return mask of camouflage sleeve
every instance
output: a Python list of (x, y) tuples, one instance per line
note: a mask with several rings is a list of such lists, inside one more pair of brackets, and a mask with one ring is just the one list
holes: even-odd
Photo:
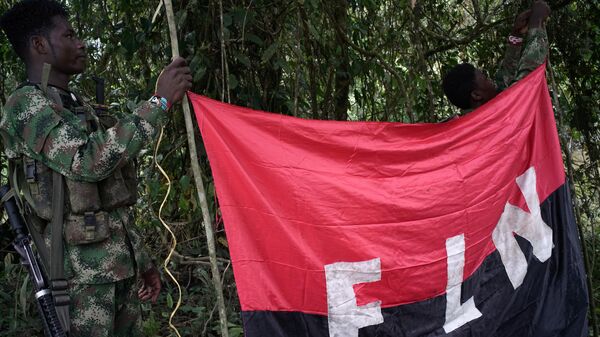
[(509, 43), (507, 45), (504, 57), (495, 75), (495, 80), (498, 90), (504, 90), (511, 84), (516, 72), (518, 66), (519, 60), (521, 53), (521, 45), (513, 45)]
[(547, 34), (545, 28), (530, 28), (528, 32), (514, 78), (512, 83), (516, 82), (527, 76), (531, 72), (544, 63), (547, 58), (549, 46)]
[(79, 125), (76, 117), (67, 110), (56, 105), (39, 90), (34, 87), (28, 86), (17, 90), (9, 99), (5, 107), (4, 125), (2, 127), (9, 138), (13, 138), (12, 144), (20, 144), (18, 151), (44, 163), (52, 169), (72, 179), (92, 182), (99, 181), (109, 176), (115, 168), (136, 156), (143, 147), (151, 141), (162, 123), (164, 112), (159, 108), (147, 102), (140, 104), (134, 112), (119, 120), (116, 125), (110, 128), (89, 133)]
[(121, 209), (120, 212), (123, 212), (122, 218), (127, 220), (124, 222), (134, 255), (135, 260), (136, 264), (136, 270), (138, 275), (141, 275), (156, 266), (154, 263), (148, 252), (148, 250), (141, 235), (135, 227), (135, 220), (133, 212), (127, 210)]

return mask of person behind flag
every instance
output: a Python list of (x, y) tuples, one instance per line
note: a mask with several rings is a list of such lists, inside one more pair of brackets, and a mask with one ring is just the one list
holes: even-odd
[(486, 103), (507, 87), (523, 78), (545, 61), (548, 53), (548, 38), (544, 22), (550, 14), (550, 8), (545, 1), (537, 1), (532, 4), (531, 8), (517, 16), (511, 34), (508, 38), (506, 51), (504, 57), (496, 74), (494, 83), (483, 71), (476, 68), (470, 63), (460, 63), (447, 72), (443, 79), (443, 90), (450, 102), (461, 109), (463, 115)]
[[(70, 337), (136, 336), (140, 334), (140, 300), (156, 300), (161, 287), (159, 272), (144, 249), (140, 235), (134, 230), (132, 206), (136, 203), (136, 169), (134, 161), (142, 148), (153, 140), (164, 123), (171, 105), (179, 101), (191, 86), (191, 72), (184, 59), (178, 57), (162, 70), (156, 84), (156, 94), (148, 101), (144, 101), (130, 114), (126, 114), (119, 120), (96, 113), (89, 103), (69, 88), (71, 76), (84, 72), (86, 65), (86, 48), (68, 21), (69, 15), (65, 7), (55, 0), (25, 0), (16, 4), (1, 16), (0, 25), (20, 59), (24, 62), (28, 78), (8, 98), (0, 120), (0, 132), (12, 170), (11, 186), (21, 191), (25, 213), (47, 246), (50, 241), (52, 219), (65, 219), (56, 222), (63, 232), (56, 237), (57, 247), (63, 246), (64, 257), (56, 263), (55, 252), (46, 259), (45, 272), (63, 275), (52, 280), (53, 292), (62, 297), (59, 314), (65, 330), (70, 329)], [(64, 199), (65, 203), (53, 202), (55, 195), (63, 195), (54, 200)], [(42, 251), (52, 247), (37, 247)], [(64, 195), (55, 192), (64, 189)], [(138, 278), (142, 285), (137, 289)]]

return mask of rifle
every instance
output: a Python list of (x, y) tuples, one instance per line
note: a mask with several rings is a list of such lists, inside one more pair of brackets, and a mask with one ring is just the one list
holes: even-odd
[(105, 103), (105, 79), (95, 76), (91, 77), (95, 83), (95, 88), (96, 104), (93, 105), (95, 111), (98, 116), (104, 116), (107, 112), (109, 107)]
[(32, 241), (24, 219), (20, 212), (16, 202), (15, 196), (10, 194), (11, 190), (7, 184), (0, 188), (0, 200), (4, 200), (1, 204), (5, 210), (12, 229), (15, 233), (16, 237), (13, 242), (13, 246), (21, 258), (21, 263), (28, 268), (30, 278), (33, 285), (38, 309), (43, 322), (45, 335), (47, 337), (67, 337), (58, 318), (52, 293), (47, 281), (40, 267), (40, 259), (32, 250)]

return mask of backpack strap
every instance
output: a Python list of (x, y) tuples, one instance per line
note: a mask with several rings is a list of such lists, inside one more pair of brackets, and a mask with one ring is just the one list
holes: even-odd
[[(49, 263), (50, 286), (54, 300), (57, 314), (64, 331), (68, 333), (70, 330), (70, 321), (69, 310), (70, 298), (68, 292), (68, 284), (64, 274), (63, 219), (64, 221), (64, 189), (63, 176), (56, 171), (53, 171), (52, 219), (50, 223), (51, 229), (50, 264)], [(52, 100), (57, 104), (63, 105), (59, 97), (53, 97), (58, 95), (52, 95), (48, 89), (48, 81), (51, 68), (50, 64), (44, 63), (42, 76), (41, 87), (42, 91)]]
[(43, 65), (41, 83), (41, 89), (46, 95), (47, 93), (47, 92), (49, 77), (51, 69), (51, 65), (47, 63), (44, 63)]
[(53, 189), (52, 210), (51, 231), (50, 274), (50, 285), (52, 292), (58, 317), (65, 332), (69, 332), (70, 324), (69, 310), (70, 298), (68, 292), (68, 283), (64, 275), (64, 256), (63, 245), (64, 191), (63, 176), (59, 173), (53, 170)]

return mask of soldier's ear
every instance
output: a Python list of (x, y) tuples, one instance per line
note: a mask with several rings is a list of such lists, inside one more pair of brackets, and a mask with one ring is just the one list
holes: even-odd
[(30, 52), (40, 55), (45, 55), (49, 53), (50, 51), (50, 45), (48, 39), (41, 35), (35, 35), (30, 38)]
[(472, 91), (471, 92), (470, 97), (472, 102), (478, 102), (482, 100), (482, 94), (480, 90), (476, 89)]

